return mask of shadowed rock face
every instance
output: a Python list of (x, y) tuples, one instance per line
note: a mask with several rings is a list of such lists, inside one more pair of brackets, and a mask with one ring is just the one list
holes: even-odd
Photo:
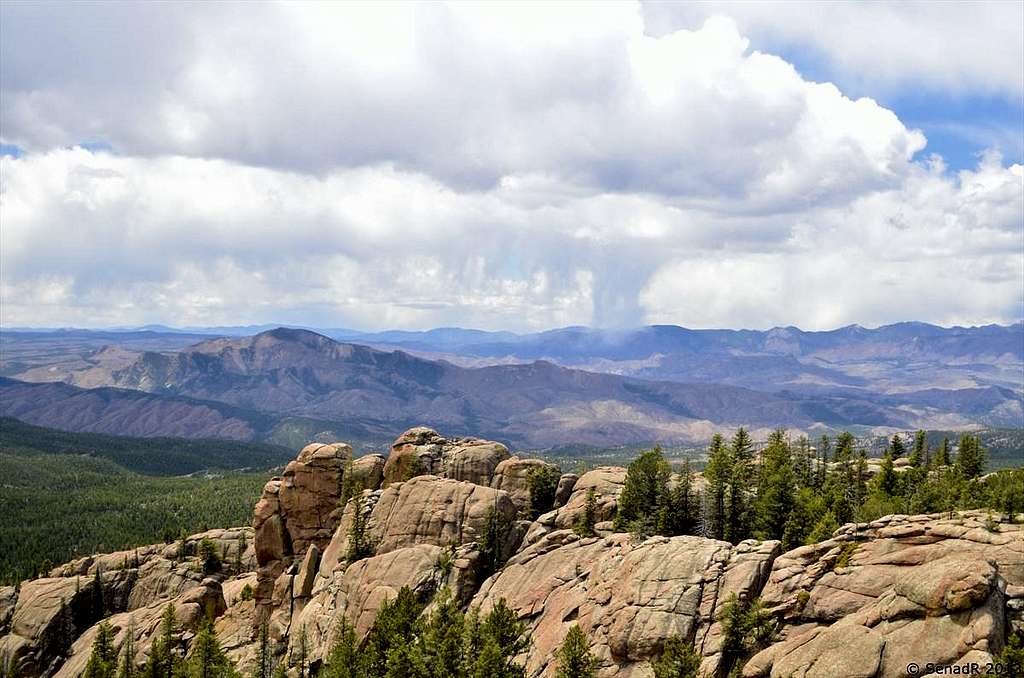
[[(53, 569), (47, 577), (0, 589), (0, 653), (20, 658), (29, 675), (78, 676), (84, 668), (99, 618), (90, 607), (97, 572), (118, 649), (132, 632), (139, 666), (145, 661), (167, 603), (174, 603), (182, 639), (187, 646), (204, 609), (214, 611), (219, 640), (243, 673), (251, 673), (257, 653), (259, 623), (267, 621), (273, 655), (286, 658), (297, 651), (303, 629), (309, 663), (316, 667), (330, 647), (342, 617), (365, 637), (381, 604), (407, 585), (426, 603), (444, 585), (463, 606), (479, 606), (484, 613), (502, 597), (531, 630), (533, 645), (520, 659), (531, 678), (553, 677), (555, 652), (575, 623), (588, 634), (603, 678), (646, 678), (667, 637), (678, 634), (694, 644), (707, 678), (727, 669), (722, 653), (724, 634), (717, 617), (730, 594), (746, 600), (758, 596), (780, 622), (780, 635), (742, 668), (746, 678), (840, 676), (897, 677), (909, 662), (951, 664), (988, 661), (1001, 649), (1008, 628), (1024, 628), (1024, 530), (1021, 525), (987, 522), (985, 514), (890, 516), (871, 523), (844, 525), (829, 540), (780, 554), (777, 541), (734, 544), (692, 536), (638, 540), (610, 532), (626, 470), (608, 466), (560, 479), (561, 505), (532, 523), (518, 520), (526, 471), (544, 463), (512, 457), (496, 460), (493, 443), (474, 440), (459, 466), (447, 441), (431, 429), (414, 429), (397, 448), (441, 446), (430, 469), (475, 475), (479, 483), (427, 474), (376, 488), (385, 475), (383, 457), (350, 464), (347, 444), (309, 445), (280, 477), (269, 482), (254, 512), (254, 527), (209, 531), (178, 543), (85, 557)], [(504, 525), (504, 566), (487, 578), (479, 543), (490, 513)], [(374, 554), (349, 564), (345, 557), (356, 506), (361, 504)], [(588, 489), (598, 498), (599, 537), (582, 539), (569, 529), (583, 509)], [(194, 554), (203, 537), (227, 554), (230, 567), (207, 578)], [(56, 649), (61, 627), (61, 599), (72, 613), (74, 638), (62, 656)], [(357, 500), (338, 507), (348, 471), (368, 485)], [(491, 449), (483, 465), (475, 451)]]

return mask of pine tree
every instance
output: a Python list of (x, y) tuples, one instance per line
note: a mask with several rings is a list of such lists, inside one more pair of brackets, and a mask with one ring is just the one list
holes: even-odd
[[(619, 498), (615, 523), (617, 531), (634, 529), (634, 523), (653, 522), (665, 500), (668, 492), (668, 484), (672, 469), (662, 454), (660, 446), (643, 453), (628, 466), (623, 489)], [(654, 524), (646, 525), (647, 531), (654, 531)]]
[(180, 669), (181, 661), (177, 649), (178, 641), (175, 636), (176, 628), (176, 619), (174, 605), (169, 603), (162, 614), (159, 637), (154, 641), (148, 660), (143, 670), (143, 678), (175, 678)]
[[(787, 518), (782, 537), (782, 548), (787, 551), (807, 543), (818, 522), (824, 511), (824, 503), (821, 497), (811, 488), (801, 488), (795, 496), (794, 507)], [(826, 525), (821, 529), (827, 529)]]
[(899, 433), (896, 433), (891, 440), (889, 450), (894, 459), (904, 457), (906, 456), (906, 448), (902, 439)]
[(198, 550), (198, 555), (202, 568), (203, 574), (211, 574), (219, 572), (222, 567), (222, 561), (217, 552), (216, 546), (212, 540), (204, 537), (201, 541)]
[[(260, 625), (258, 636), (258, 650), (257, 665), (252, 678), (271, 678), (271, 660), (269, 644), (269, 631), (267, 623), (265, 622)], [(343, 673), (336, 678), (345, 678)]]
[(720, 434), (714, 434), (708, 452), (708, 461), (704, 472), (704, 476), (707, 483), (705, 494), (706, 516), (704, 521), (707, 531), (707, 536), (721, 540), (725, 539), (726, 521), (726, 504), (731, 464), (731, 456), (723, 438)]
[(488, 511), (485, 517), (484, 529), (478, 541), (478, 547), (482, 557), (481, 566), (484, 578), (494, 573), (500, 568), (504, 561), (506, 543), (512, 526), (510, 521), (497, 509), (497, 502)]
[(746, 493), (753, 479), (753, 443), (745, 428), (741, 427), (734, 436), (731, 442), (730, 456), (732, 464), (729, 473), (729, 482), (727, 516), (725, 538), (732, 543), (737, 543), (750, 536), (752, 522)]
[(936, 459), (935, 461), (937, 466), (951, 466), (950, 447), (950, 442), (948, 437), (944, 437), (942, 442), (936, 455)]
[(479, 655), (474, 662), (470, 674), (474, 678), (522, 678), (525, 674), (523, 667), (515, 663), (514, 658), (529, 648), (530, 642), (525, 625), (507, 605), (504, 599), (499, 599), (485, 619), (476, 627), (480, 637), (475, 644), (480, 648)]
[(190, 678), (235, 678), (239, 674), (222, 649), (214, 631), (213, 620), (211, 616), (204, 616), (192, 644), (191, 654), (186, 665), (186, 675)]
[(97, 565), (92, 583), (91, 594), (92, 617), (95, 619), (103, 619), (106, 615), (106, 605), (101, 577), (100, 567)]
[(929, 465), (929, 452), (926, 433), (922, 430), (918, 430), (915, 434), (913, 450), (909, 461), (910, 465), (916, 468)]
[(795, 478), (792, 466), (792, 459), (789, 445), (783, 430), (777, 430), (772, 433), (762, 456), (763, 466), (756, 499), (754, 504), (756, 520), (756, 535), (761, 539), (782, 539), (788, 517), (794, 506)]
[(699, 673), (701, 662), (701, 658), (694, 650), (691, 645), (685, 642), (677, 634), (666, 639), (662, 653), (658, 660), (652, 663), (654, 678), (699, 678)]
[(126, 634), (125, 640), (122, 645), (121, 652), (120, 668), (116, 678), (136, 678), (137, 674), (135, 666), (134, 627), (130, 624)]
[(875, 488), (886, 497), (894, 497), (897, 493), (898, 479), (894, 470), (893, 455), (892, 449), (886, 451), (879, 473), (875, 480)]
[(556, 653), (557, 669), (555, 678), (595, 678), (598, 664), (596, 657), (590, 651), (590, 643), (586, 636), (578, 625), (574, 625), (569, 631), (562, 645)]
[(422, 654), (432, 678), (456, 678), (464, 673), (465, 658), (463, 654), (463, 641), (466, 629), (465, 615), (461, 611), (449, 588), (443, 587), (435, 598), (432, 611), (425, 623), (421, 637)]
[(372, 555), (374, 550), (370, 543), (367, 528), (368, 519), (365, 513), (363, 496), (361, 492), (354, 495), (351, 501), (353, 509), (353, 519), (349, 534), (348, 548), (346, 556), (347, 562), (352, 563)]
[(527, 479), (529, 494), (529, 510), (530, 518), (534, 519), (551, 510), (553, 506), (560, 474), (557, 468), (545, 464), (530, 469), (527, 475)]
[(321, 670), (317, 678), (363, 678), (365, 675), (362, 664), (363, 658), (358, 649), (358, 643), (354, 629), (343, 616), (338, 625), (334, 642)]
[(92, 645), (91, 654), (83, 674), (84, 678), (115, 678), (115, 671), (117, 655), (113, 645), (114, 635), (112, 627), (106, 622), (101, 622), (98, 628)]
[(592, 537), (596, 535), (595, 529), (597, 509), (597, 505), (596, 494), (594, 488), (588, 488), (585, 501), (584, 510), (582, 514), (577, 521), (573, 528), (577, 535), (585, 538)]
[(693, 474), (690, 468), (689, 461), (685, 461), (677, 477), (676, 483), (668, 492), (661, 508), (658, 520), (658, 534), (669, 536), (695, 534), (699, 518), (699, 496), (693, 488)]
[(405, 585), (395, 598), (384, 602), (378, 612), (373, 626), (364, 643), (364, 660), (367, 673), (371, 676), (382, 677), (387, 674), (389, 655), (395, 645), (409, 642), (418, 635), (420, 626), (418, 618), (422, 608), (411, 589)]
[(62, 596), (57, 619), (57, 628), (56, 643), (53, 654), (60, 656), (66, 657), (75, 638), (75, 629), (71, 612), (66, 600)]
[(956, 464), (965, 479), (970, 480), (978, 477), (984, 473), (985, 467), (985, 452), (980, 442), (980, 438), (966, 434), (961, 437), (957, 453)]

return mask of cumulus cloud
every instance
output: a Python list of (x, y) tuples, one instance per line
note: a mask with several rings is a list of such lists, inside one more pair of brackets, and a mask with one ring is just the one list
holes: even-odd
[[(926, 139), (872, 99), (851, 100), (833, 84), (809, 82), (781, 58), (753, 50), (732, 19), (716, 15), (694, 26), (652, 35), (639, 4), (559, 5), (311, 4), (47, 5), (0, 4), (0, 140), (28, 150), (22, 157), (0, 157), (3, 325), (280, 322), (373, 328), (453, 325), (525, 330), (575, 324), (618, 326), (661, 321), (693, 326), (737, 326), (870, 324), (910, 318), (946, 322), (1012, 321), (1021, 314), (1021, 169), (990, 153), (974, 170), (951, 176), (938, 161), (919, 160)], [(68, 147), (85, 140), (109, 141), (116, 153)]]
[(984, 93), (1005, 96), (1019, 101), (1024, 94), (1024, 30), (1024, 3), (998, 0), (935, 3), (924, 0), (881, 0), (866, 3), (844, 2), (811, 3), (789, 2), (748, 2), (733, 0), (705, 0), (701, 2), (644, 2), (648, 30), (657, 35), (700, 25), (710, 16), (725, 14), (736, 20), (744, 34), (765, 45), (805, 48), (825, 61), (830, 71), (844, 83), (884, 90), (925, 88), (958, 94)]

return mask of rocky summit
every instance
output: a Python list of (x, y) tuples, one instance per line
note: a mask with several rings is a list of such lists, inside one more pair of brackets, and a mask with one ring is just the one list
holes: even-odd
[[(699, 676), (716, 677), (729, 671), (722, 611), (732, 601), (756, 600), (776, 624), (776, 632), (740, 669), (745, 678), (834, 676), (895, 677), (909, 675), (907, 666), (985, 664), (1001, 651), (1009, 631), (1024, 629), (1024, 530), (1021, 525), (978, 511), (922, 515), (891, 515), (869, 523), (845, 524), (827, 540), (783, 552), (780, 542), (747, 540), (736, 544), (698, 536), (644, 537), (613, 529), (627, 470), (606, 466), (578, 474), (561, 474), (548, 462), (514, 456), (503, 444), (472, 438), (449, 438), (422, 426), (399, 435), (388, 457), (373, 455), (352, 459), (352, 447), (343, 443), (309, 445), (264, 487), (249, 527), (209, 531), (169, 543), (83, 558), (57, 567), (45, 577), (0, 589), (0, 657), (19, 661), (24, 676), (82, 676), (102, 618), (113, 628), (115, 649), (131, 644), (135, 666), (144, 666), (161, 631), (161, 617), (171, 604), (185, 653), (206, 613), (214, 616), (219, 643), (244, 674), (251, 675), (264, 645), (292, 675), (321, 666), (346, 621), (360, 641), (369, 634), (380, 607), (407, 586), (429, 611), (436, 594), (447, 586), (458, 606), (485, 614), (503, 601), (528, 630), (532, 642), (517, 659), (530, 677), (556, 676), (558, 650), (575, 625), (588, 637), (599, 677), (653, 677), (652, 664), (675, 636), (691, 644), (699, 660)], [(542, 473), (550, 477), (551, 495), (542, 513), (532, 500), (531, 482)], [(588, 513), (592, 530), (573, 530)]]

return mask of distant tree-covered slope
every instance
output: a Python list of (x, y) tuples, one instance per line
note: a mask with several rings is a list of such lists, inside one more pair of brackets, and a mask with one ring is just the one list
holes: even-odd
[(161, 438), (141, 438), (57, 430), (28, 424), (10, 417), (0, 417), (0, 449), (3, 453), (23, 456), (44, 454), (83, 455), (111, 460), (126, 470), (149, 475), (182, 475), (210, 469), (267, 469), (284, 464), (294, 456), (294, 451), (286, 447), (261, 443), (206, 439)]
[(250, 523), (254, 505), (271, 471), (180, 477), (154, 477), (134, 473), (108, 459), (74, 454), (9, 453), (6, 447), (0, 453), (0, 569), (0, 583), (12, 583), (47, 570), (52, 566), (88, 554), (126, 549), (218, 527), (231, 527)]

